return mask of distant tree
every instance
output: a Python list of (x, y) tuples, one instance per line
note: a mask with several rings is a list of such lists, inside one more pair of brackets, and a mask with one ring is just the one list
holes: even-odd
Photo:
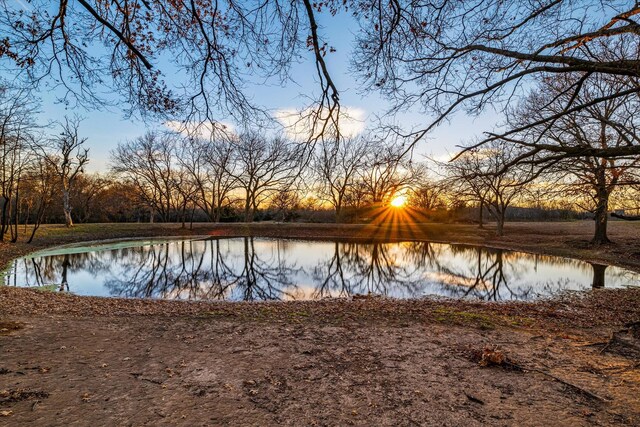
[(59, 187), (59, 177), (53, 165), (43, 157), (38, 157), (35, 161), (31, 162), (25, 172), (24, 181), (24, 190), (25, 195), (22, 199), (23, 206), (26, 207), (25, 216), (25, 233), (30, 214), (33, 214), (33, 225), (27, 243), (31, 243), (44, 219), (48, 210), (56, 196), (57, 191)]
[(63, 209), (66, 227), (73, 227), (73, 222), (71, 214), (72, 209), (71, 198), (71, 194), (77, 178), (84, 172), (85, 165), (89, 162), (88, 153), (89, 149), (83, 148), (87, 138), (80, 138), (78, 132), (80, 120), (76, 118), (73, 119), (65, 118), (65, 122), (61, 124), (62, 129), (60, 134), (53, 138), (51, 142), (51, 152), (44, 155), (55, 171), (60, 183), (62, 195)]
[(249, 132), (239, 135), (235, 143), (233, 170), (227, 170), (237, 181), (239, 186), (245, 192), (244, 209), (244, 221), (249, 222), (253, 221), (255, 213), (261, 203), (265, 201), (276, 192), (285, 191), (291, 187), (299, 175), (300, 162), (299, 147), (281, 137), (276, 137), (268, 139), (254, 132)]
[(494, 141), (481, 149), (476, 148), (465, 152), (454, 160), (445, 165), (447, 175), (446, 182), (451, 191), (463, 198), (467, 197), (480, 202), (480, 208), (485, 207), (496, 222), (496, 231), (499, 236), (503, 235), (507, 209), (517, 200), (523, 198), (528, 186), (537, 175), (533, 168), (521, 165), (506, 167), (517, 154), (518, 149), (505, 142)]
[(179, 168), (176, 164), (175, 154), (176, 142), (176, 136), (171, 134), (156, 132), (149, 132), (143, 136), (118, 145), (111, 155), (112, 169), (118, 175), (136, 186), (144, 202), (150, 210), (150, 221), (153, 221), (156, 214), (165, 222), (170, 220), (173, 214), (179, 207), (179, 193), (177, 188)]
[(100, 197), (94, 201), (94, 213), (101, 221), (114, 222), (139, 222), (148, 217), (149, 207), (146, 205), (138, 187), (130, 182), (113, 179), (105, 189), (100, 193)]
[(96, 205), (103, 196), (104, 191), (112, 184), (112, 180), (98, 174), (84, 174), (77, 177), (72, 193), (71, 198), (72, 209), (75, 213), (77, 221), (85, 223), (94, 220), (98, 219)]
[(368, 149), (366, 139), (361, 137), (346, 139), (325, 139), (318, 144), (313, 163), (314, 172), (317, 179), (317, 192), (320, 197), (335, 209), (336, 222), (340, 222), (343, 208), (350, 189), (354, 184), (361, 169), (364, 165), (365, 155)]
[(300, 208), (300, 198), (296, 189), (283, 189), (275, 192), (269, 201), (270, 208), (274, 210), (279, 220), (283, 222), (291, 219), (294, 213), (294, 211)]
[(196, 139), (184, 138), (181, 144), (178, 160), (188, 175), (188, 179), (194, 187), (193, 201), (207, 216), (210, 221), (219, 222), (221, 217), (223, 209), (231, 203), (232, 192), (237, 186), (237, 180), (234, 175), (237, 166), (234, 162), (234, 143), (223, 134), (216, 138), (207, 139), (201, 138)]
[(431, 211), (445, 207), (445, 202), (444, 197), (445, 191), (442, 185), (435, 181), (429, 180), (425, 178), (411, 188), (409, 192), (409, 205), (415, 208)]
[(10, 231), (12, 243), (18, 240), (17, 229), (18, 211), (21, 204), (19, 199), (21, 193), (20, 189), (23, 173), (29, 162), (34, 160), (34, 154), (33, 150), (38, 128), (33, 119), (38, 106), (30, 92), (20, 88), (16, 88), (0, 81), (0, 200), (2, 204), (0, 216), (0, 241), (4, 240), (6, 234)]
[(345, 196), (345, 201), (346, 205), (354, 209), (355, 209), (355, 221), (358, 222), (360, 218), (360, 210), (368, 204), (370, 200), (366, 187), (363, 181), (358, 178), (354, 183), (348, 190)]
[(388, 202), (393, 196), (407, 189), (420, 182), (426, 171), (423, 166), (412, 161), (405, 148), (393, 140), (388, 141), (376, 140), (369, 142), (366, 153), (363, 153), (363, 165), (358, 171), (358, 181), (369, 202), (375, 205)]

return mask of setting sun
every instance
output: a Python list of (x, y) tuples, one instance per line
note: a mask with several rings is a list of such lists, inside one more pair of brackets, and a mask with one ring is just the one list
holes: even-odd
[(402, 195), (400, 195), (395, 197), (391, 200), (390, 205), (393, 207), (399, 208), (404, 206), (406, 204), (407, 200), (406, 196)]

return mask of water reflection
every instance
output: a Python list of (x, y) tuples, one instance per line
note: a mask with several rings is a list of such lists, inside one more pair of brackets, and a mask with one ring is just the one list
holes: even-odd
[(586, 290), (592, 287), (619, 287), (638, 284), (640, 275), (623, 269), (563, 258), (460, 245), (435, 244), (426, 242), (369, 243), (314, 242), (245, 237), (247, 238), (191, 240), (148, 243), (126, 247), (99, 246), (94, 248), (80, 248), (16, 260), (5, 278), (5, 284), (17, 286), (46, 286), (53, 290), (69, 291), (84, 295), (197, 300), (264, 300), (317, 299), (327, 297), (345, 297), (357, 294), (373, 294), (404, 298), (413, 298), (431, 295), (488, 300), (529, 300), (569, 290)]

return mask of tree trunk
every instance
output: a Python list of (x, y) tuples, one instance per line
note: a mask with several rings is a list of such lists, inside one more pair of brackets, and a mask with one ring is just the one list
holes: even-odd
[(11, 231), (11, 242), (16, 243), (18, 239), (19, 216), (20, 212), (19, 196), (20, 194), (19, 190), (19, 186), (17, 186), (15, 194), (15, 200), (13, 206), (13, 222), (12, 220), (13, 225), (10, 225)]
[(496, 231), (497, 236), (502, 236), (505, 234), (504, 233), (505, 212), (501, 211), (497, 216), (496, 219), (497, 224)]
[(251, 203), (249, 196), (248, 195), (247, 198), (245, 202), (244, 219), (245, 222), (252, 222)]
[(606, 188), (600, 187), (597, 192), (597, 206), (595, 212), (595, 229), (594, 236), (591, 243), (597, 245), (611, 243), (607, 236), (608, 210), (608, 203), (609, 193)]
[(481, 200), (479, 205), (478, 218), (479, 228), (484, 228), (483, 225), (483, 214), (484, 204), (482, 200)]
[(4, 241), (4, 235), (6, 234), (7, 230), (7, 217), (8, 219), (7, 210), (7, 206), (9, 202), (9, 199), (5, 196), (3, 196), (2, 217), (1, 215), (0, 224), (0, 241)]
[(185, 204), (183, 204), (181, 211), (181, 228), (184, 229), (186, 228), (186, 201)]
[(66, 227), (72, 227), (73, 225), (71, 214), (70, 194), (69, 190), (63, 190), (63, 208), (65, 220), (65, 223)]
[(31, 205), (29, 203), (27, 206), (27, 211), (25, 216), (24, 225), (24, 233), (28, 232), (27, 231), (27, 227), (29, 219), (31, 209)]
[(36, 219), (33, 225), (33, 229), (29, 238), (27, 241), (28, 244), (30, 244), (35, 236), (35, 235), (41, 224), (44, 217), (44, 214), (46, 210), (47, 204), (43, 201), (45, 200), (41, 200), (36, 216)]

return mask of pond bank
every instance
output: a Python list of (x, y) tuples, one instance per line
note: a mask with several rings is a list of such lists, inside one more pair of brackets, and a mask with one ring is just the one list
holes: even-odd
[(281, 237), (334, 240), (356, 240), (366, 242), (380, 242), (413, 239), (435, 242), (483, 245), (496, 248), (575, 258), (591, 262), (616, 265), (640, 272), (640, 222), (611, 221), (609, 235), (614, 244), (593, 247), (589, 244), (593, 226), (591, 221), (571, 222), (510, 223), (505, 225), (505, 236), (497, 237), (491, 225), (481, 230), (475, 225), (434, 223), (378, 225), (271, 223), (237, 224), (194, 224), (193, 228), (183, 228), (178, 224), (79, 224), (70, 230), (61, 225), (43, 225), (33, 243), (27, 245), (22, 239), (16, 244), (0, 243), (0, 266), (5, 266), (13, 259), (37, 250), (67, 244), (110, 239), (181, 236), (220, 236), (239, 237), (248, 236)]
[[(586, 295), (533, 303), (489, 303), (442, 300), (391, 300), (373, 297), (310, 302), (220, 303), (105, 299), (0, 287), (0, 419), (5, 415), (9, 425), (95, 424), (169, 425), (540, 425), (553, 418), (555, 425), (638, 425), (640, 421), (640, 359), (609, 339), (626, 324), (640, 320), (640, 290), (598, 290)], [(431, 224), (417, 227), (323, 226), (264, 224), (253, 226), (197, 226), (186, 234), (324, 237), (371, 239), (431, 239), (498, 246), (563, 255), (572, 250), (581, 258), (638, 268), (637, 249), (640, 227), (612, 223), (612, 237), (619, 245), (602, 248), (587, 247), (591, 223), (512, 224), (502, 240), (472, 226)], [(121, 225), (81, 225), (70, 233), (63, 228), (47, 227), (35, 246), (3, 244), (0, 259), (4, 265), (12, 258), (33, 250), (74, 242), (106, 238), (184, 235), (177, 225)], [(485, 366), (484, 354), (497, 354), (498, 366)]]

